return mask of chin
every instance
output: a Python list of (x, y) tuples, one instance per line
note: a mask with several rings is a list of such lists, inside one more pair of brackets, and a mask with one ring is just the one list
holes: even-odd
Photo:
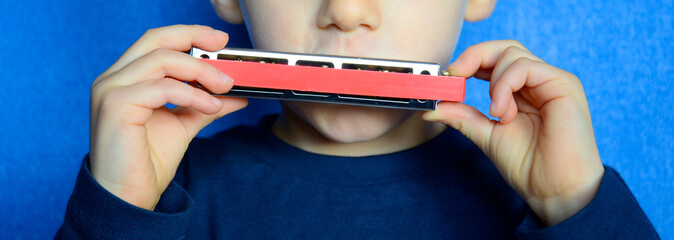
[(305, 102), (287, 102), (285, 104), (289, 110), (326, 139), (333, 142), (340, 143), (353, 143), (364, 142), (376, 139), (385, 135), (394, 129), (412, 115), (415, 111), (369, 107)]

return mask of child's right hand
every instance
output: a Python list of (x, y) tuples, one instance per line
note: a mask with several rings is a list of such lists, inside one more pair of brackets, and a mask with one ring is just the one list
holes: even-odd
[[(190, 142), (201, 129), (216, 119), (246, 106), (247, 100), (238, 98), (216, 97), (182, 82), (198, 82), (214, 93), (225, 93), (232, 88), (232, 80), (216, 68), (184, 53), (194, 46), (210, 51), (216, 51), (224, 48), (228, 40), (228, 34), (203, 26), (189, 26), (179, 25), (149, 30), (119, 58), (117, 62), (95, 80), (91, 88), (90, 113), (90, 168), (93, 176), (99, 184), (116, 196), (131, 204), (149, 210), (153, 210), (163, 192), (173, 178), (180, 162)], [(179, 106), (171, 110), (164, 106), (168, 103)]]

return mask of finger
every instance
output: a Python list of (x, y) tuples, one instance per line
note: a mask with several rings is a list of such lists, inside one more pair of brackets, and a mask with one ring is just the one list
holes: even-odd
[(484, 80), (488, 80), (490, 79), (492, 74), (492, 70), (490, 69), (484, 70), (486, 69), (481, 69), (474, 73), (473, 76), (474, 77), (478, 79)]
[(168, 77), (178, 79), (182, 81), (197, 81), (211, 92), (216, 93), (224, 93), (230, 90), (234, 81), (223, 73), (214, 67), (199, 60), (182, 53), (166, 49), (156, 49), (151, 53), (133, 62), (121, 71), (115, 73), (109, 77), (92, 85), (92, 114), (98, 111), (98, 103), (107, 90), (125, 86), (137, 84), (144, 79), (162, 79)]
[[(519, 42), (512, 40), (498, 40), (496, 41), (490, 41), (474, 45), (468, 48), (459, 56), (455, 62), (448, 66), (448, 70), (452, 76), (470, 77), (475, 75), (478, 71), (489, 72), (493, 69), (497, 62), (497, 61), (507, 47), (515, 46), (527, 50)], [(481, 79), (487, 80), (491, 77), (486, 74), (482, 74)]]
[(510, 64), (508, 69), (506, 69), (499, 79), (495, 80), (490, 95), (492, 99), (489, 112), (491, 116), (500, 118), (502, 123), (506, 123), (506, 115), (510, 116), (517, 112), (517, 107), (514, 101), (513, 93), (519, 91), (526, 83), (528, 76), (528, 71), (530, 67), (529, 63), (533, 61), (533, 60), (526, 58), (521, 58), (513, 62), (515, 63)]
[(460, 102), (441, 102), (437, 104), (437, 109), (434, 111), (425, 112), (422, 116), (425, 121), (441, 122), (459, 131), (474, 142), (478, 146), (486, 153), (488, 153), (488, 144), (495, 122), (488, 118), (475, 108)]
[[(223, 105), (222, 101), (201, 90), (197, 89), (179, 81), (167, 78), (143, 82), (130, 86), (117, 88), (112, 90), (105, 94), (100, 103), (101, 112), (109, 113), (109, 116), (124, 116), (123, 123), (144, 125), (149, 119), (151, 115), (151, 111), (142, 112), (136, 109), (139, 108), (150, 110), (159, 108), (169, 103), (179, 106), (192, 108), (204, 114), (216, 114), (222, 109)], [(125, 114), (110, 114), (110, 112), (120, 112)]]
[(148, 54), (134, 61), (124, 68), (115, 74), (115, 85), (127, 85), (134, 84), (145, 79), (158, 79), (166, 77), (170, 77), (184, 81), (195, 81), (207, 88), (210, 91), (214, 93), (224, 93), (230, 90), (234, 81), (231, 78), (216, 68), (204, 62), (183, 53), (167, 49), (161, 48), (154, 50)]
[(158, 48), (165, 48), (183, 52), (187, 51), (193, 46), (209, 51), (216, 51), (224, 48), (229, 39), (228, 35), (222, 31), (216, 30), (206, 26), (192, 25), (176, 25), (172, 26), (164, 27), (149, 30), (135, 43), (107, 70), (96, 79), (102, 79), (122, 68), (134, 60)]
[(215, 120), (233, 112), (237, 111), (247, 106), (248, 100), (244, 98), (222, 97), (217, 97), (223, 102), (223, 106), (221, 110), (217, 113), (212, 115), (202, 113), (192, 108), (184, 107), (178, 107), (173, 109), (175, 113), (180, 119), (180, 120), (190, 136), (190, 137), (194, 137), (202, 129)]
[(501, 124), (507, 124), (513, 121), (516, 117), (519, 111), (519, 108), (513, 96), (514, 95), (510, 95), (512, 99), (509, 102), (508, 108), (504, 115), (498, 119)]
[(509, 106), (507, 111), (503, 116), (499, 118), (499, 123), (504, 124), (509, 124), (514, 121), (517, 117), (519, 113), (532, 114), (539, 115), (540, 111), (532, 106), (522, 95), (517, 92), (512, 95), (513, 100), (509, 102)]
[(583, 94), (582, 87), (577, 79), (568, 73), (551, 65), (523, 57), (512, 63), (503, 73), (496, 82), (493, 89), (492, 98), (492, 105), (490, 108), (490, 115), (504, 119), (504, 123), (510, 122), (515, 116), (518, 111), (513, 93), (517, 92), (526, 86), (521, 95), (533, 106), (538, 109), (541, 109), (545, 103), (558, 98), (571, 96), (575, 99), (580, 99), (578, 103), (584, 103), (582, 95)]
[(520, 46), (510, 46), (505, 49), (502, 54), (498, 58), (494, 67), (491, 74), (490, 83), (489, 93), (491, 94), (493, 90), (494, 85), (505, 70), (515, 61), (520, 58), (528, 58), (537, 61), (543, 61), (537, 57), (527, 50), (519, 47)]

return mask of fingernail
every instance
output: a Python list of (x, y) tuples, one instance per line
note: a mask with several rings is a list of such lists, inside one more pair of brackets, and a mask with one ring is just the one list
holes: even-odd
[(449, 65), (448, 68), (450, 70), (458, 67), (461, 63), (461, 59), (460, 58), (458, 59)]
[(422, 119), (426, 120), (427, 121), (436, 121), (436, 117), (434, 113), (434, 111), (428, 111), (422, 114)]
[[(229, 40), (229, 35), (225, 32), (218, 30), (214, 30), (212, 35), (219, 40), (226, 42)], [(226, 46), (220, 46), (224, 48)]]
[(234, 80), (230, 77), (227, 75), (223, 73), (221, 73), (221, 77), (222, 81), (228, 84), (233, 84)]
[(496, 108), (495, 103), (492, 102), (490, 105), (489, 114), (490, 115), (493, 117), (495, 117), (494, 114), (494, 112)]
[(223, 104), (223, 102), (219, 99), (215, 97), (213, 97), (213, 100), (215, 104), (219, 106)]
[(213, 29), (213, 34), (216, 35), (221, 35), (226, 34), (225, 32), (215, 29)]

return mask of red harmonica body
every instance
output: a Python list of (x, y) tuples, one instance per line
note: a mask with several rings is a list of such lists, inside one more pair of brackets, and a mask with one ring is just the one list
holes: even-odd
[[(194, 48), (190, 54), (216, 67), (234, 79), (238, 91), (252, 93), (247, 97), (256, 97), (327, 102), (399, 108), (434, 110), (437, 101), (463, 101), (465, 92), (465, 78), (439, 75), (439, 64), (433, 63), (411, 62), (377, 59), (352, 58), (348, 57), (253, 51), (237, 49), (225, 49), (218, 52), (208, 52)], [(400, 103), (407, 102), (416, 104), (390, 104), (396, 101)], [(426, 107), (416, 106), (421, 104)]]

